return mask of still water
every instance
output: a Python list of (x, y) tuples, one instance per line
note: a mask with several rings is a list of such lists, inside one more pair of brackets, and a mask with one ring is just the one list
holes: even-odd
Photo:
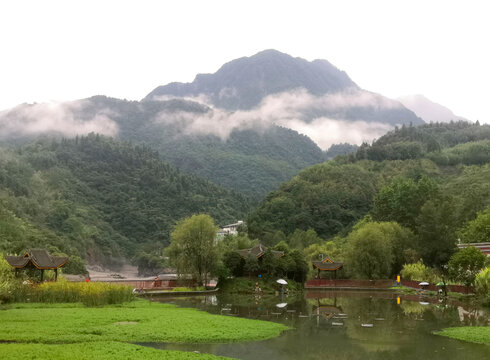
[(285, 297), (244, 295), (235, 296), (219, 295), (204, 297), (176, 298), (158, 300), (186, 307), (192, 307), (219, 314), (280, 322), (292, 328), (276, 338), (257, 342), (222, 344), (145, 344), (156, 348), (189, 351), (195, 351), (241, 359), (364, 359), (445, 359), (490, 359), (490, 346), (467, 343), (434, 335), (432, 332), (446, 327), (467, 325), (478, 326), (489, 326), (489, 314), (479, 309), (473, 309), (466, 304), (454, 302), (450, 303), (433, 298), (420, 298), (414, 295), (398, 295), (391, 292), (321, 291), (308, 291), (300, 296)]

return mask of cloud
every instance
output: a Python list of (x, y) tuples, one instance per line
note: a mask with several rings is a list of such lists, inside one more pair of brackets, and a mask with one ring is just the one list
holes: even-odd
[[(314, 141), (324, 150), (336, 143), (348, 142), (354, 144), (360, 144), (364, 141), (370, 141), (389, 131), (393, 126), (378, 122), (368, 122), (361, 118), (348, 120), (344, 118), (346, 110), (354, 108), (392, 109), (403, 107), (400, 103), (366, 91), (353, 91), (315, 96), (302, 89), (267, 96), (258, 106), (250, 110), (230, 112), (217, 108), (213, 108), (206, 96), (200, 96), (186, 99), (204, 103), (210, 107), (210, 111), (200, 114), (188, 112), (160, 113), (153, 121), (168, 124), (178, 124), (181, 129), (181, 133), (185, 135), (206, 135), (213, 134), (225, 141), (234, 130), (252, 129), (261, 132), (274, 124), (290, 128), (310, 137)], [(166, 95), (165, 100), (171, 99)]]
[(67, 103), (57, 103), (25, 104), (0, 113), (0, 137), (21, 136), (25, 136), (36, 135), (44, 133), (58, 133), (64, 136), (70, 137), (94, 132), (110, 136), (118, 135), (118, 125), (110, 118), (115, 115), (112, 111), (105, 109), (99, 110), (90, 118), (82, 119), (76, 116), (78, 110), (83, 109), (88, 103), (84, 100)]
[(331, 119), (323, 117), (314, 119), (311, 123), (307, 123), (296, 120), (283, 121), (280, 125), (294, 130), (311, 138), (322, 150), (327, 150), (331, 145), (345, 142), (359, 145), (363, 142), (370, 142), (376, 138), (380, 137), (393, 128), (391, 125), (383, 123), (377, 123), (361, 121), (351, 121)]

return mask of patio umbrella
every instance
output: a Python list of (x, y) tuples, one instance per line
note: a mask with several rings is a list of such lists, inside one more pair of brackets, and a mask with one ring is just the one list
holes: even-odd
[(275, 305), (277, 306), (275, 307), (279, 308), (283, 308), (288, 305), (286, 304), (288, 303), (280, 303)]
[(276, 282), (283, 285), (287, 285), (288, 284), (286, 280), (282, 279), (278, 279)]
[(420, 281), (419, 286), (427, 286), (430, 284), (427, 282), (421, 282)]
[(442, 282), (439, 282), (435, 285), (438, 286), (443, 286), (446, 285)]

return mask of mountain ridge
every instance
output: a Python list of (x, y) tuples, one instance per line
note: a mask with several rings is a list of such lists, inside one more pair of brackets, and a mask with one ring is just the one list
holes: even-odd
[[(317, 59), (310, 62), (299, 57), (294, 57), (276, 50), (269, 49), (248, 57), (243, 57), (227, 62), (212, 74), (198, 74), (192, 83), (173, 82), (166, 85), (159, 86), (149, 93), (142, 101), (165, 99), (173, 97), (182, 97), (199, 98), (213, 106), (231, 111), (244, 111), (262, 107), (270, 96), (301, 90), (316, 98), (313, 112), (308, 108), (299, 115), (307, 121), (323, 116), (345, 120), (362, 120), (370, 122), (386, 122), (393, 125), (423, 124), (422, 120), (398, 101), (361, 89), (349, 76), (326, 60)], [(285, 100), (283, 106), (288, 106)], [(329, 95), (336, 95), (332, 99)], [(312, 101), (308, 98), (305, 102)]]

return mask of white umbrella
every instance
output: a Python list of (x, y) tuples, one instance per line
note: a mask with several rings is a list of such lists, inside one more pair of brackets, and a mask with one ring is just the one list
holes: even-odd
[(419, 286), (427, 286), (430, 284), (427, 282), (423, 282), (419, 283)]
[(287, 303), (280, 303), (275, 305), (277, 306), (275, 307), (281, 308), (285, 308), (283, 307), (287, 306)]
[(283, 285), (287, 285), (288, 284), (286, 280), (282, 279), (278, 279), (276, 282)]

